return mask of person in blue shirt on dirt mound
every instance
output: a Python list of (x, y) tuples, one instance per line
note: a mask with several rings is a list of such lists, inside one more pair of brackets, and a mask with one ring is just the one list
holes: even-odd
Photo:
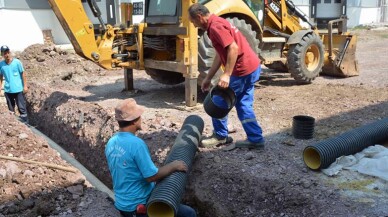
[[(123, 217), (143, 217), (147, 216), (145, 206), (155, 185), (155, 182), (164, 178), (177, 171), (188, 172), (187, 165), (182, 161), (174, 161), (159, 168), (158, 169), (152, 161), (149, 149), (143, 140), (135, 135), (136, 131), (141, 130), (141, 116), (144, 111), (144, 107), (137, 104), (134, 99), (126, 99), (120, 103), (115, 109), (115, 117), (118, 122), (120, 130), (109, 139), (105, 149), (105, 153), (112, 178), (113, 184), (113, 189), (115, 196), (115, 206), (120, 212)], [(179, 217), (196, 217), (196, 211), (187, 205), (180, 204), (177, 215)]]
[(4, 44), (1, 48), (1, 54), (4, 58), (4, 60), (0, 62), (0, 87), (2, 87), (3, 79), (5, 80), (4, 87), (4, 95), (7, 102), (8, 108), (11, 112), (15, 112), (15, 104), (17, 105), (21, 120), (24, 122), (28, 122), (28, 119), (26, 105), (26, 101), (24, 95), (28, 90), (27, 81), (24, 69), (21, 61), (17, 59), (12, 57), (9, 47)]

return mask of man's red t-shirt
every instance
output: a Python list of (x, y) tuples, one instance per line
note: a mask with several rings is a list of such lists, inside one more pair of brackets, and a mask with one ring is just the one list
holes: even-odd
[(215, 49), (220, 57), (222, 65), (225, 65), (227, 60), (227, 47), (234, 41), (239, 47), (237, 60), (232, 73), (233, 76), (244, 76), (249, 74), (253, 72), (259, 67), (260, 61), (256, 53), (252, 49), (246, 39), (240, 31), (226, 20), (213, 14), (212, 14), (208, 21), (209, 23), (207, 31), (209, 37), (212, 42), (212, 44)]

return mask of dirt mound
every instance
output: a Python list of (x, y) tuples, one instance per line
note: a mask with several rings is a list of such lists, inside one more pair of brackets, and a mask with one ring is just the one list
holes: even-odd
[(64, 81), (67, 83), (63, 86), (70, 86), (81, 82), (85, 82), (85, 76), (100, 76), (105, 75), (107, 71), (103, 69), (94, 63), (83, 58), (78, 55), (72, 50), (65, 50), (53, 45), (45, 44), (35, 44), (28, 47), (22, 52), (16, 54), (16, 58), (19, 58), (22, 62), (26, 70), (28, 79), (32, 81), (38, 81), (41, 83), (49, 83), (54, 82), (58, 84)]
[[(200, 148), (190, 174), (184, 201), (193, 206), (202, 217), (223, 216), (386, 216), (388, 199), (386, 182), (381, 183), (375, 178), (354, 174), (335, 177), (328, 177), (318, 172), (308, 170), (304, 164), (301, 153), (306, 146), (388, 115), (388, 75), (384, 73), (385, 63), (371, 54), (379, 49), (383, 56), (388, 32), (380, 32), (372, 41), (369, 33), (360, 32), (361, 44), (358, 53), (361, 71), (360, 76), (346, 79), (319, 77), (310, 85), (298, 85), (287, 73), (275, 73), (264, 77), (256, 84), (254, 109), (265, 134), (267, 144), (265, 150), (238, 150), (223, 152), (220, 147), (210, 148)], [(33, 45), (18, 55), (26, 66), (30, 84), (30, 91), (27, 95), (28, 106), (31, 122), (51, 138), (61, 145), (110, 187), (111, 182), (104, 154), (104, 144), (117, 129), (112, 109), (121, 99), (134, 98), (147, 108), (143, 119), (143, 129), (139, 134), (149, 146), (153, 160), (161, 165), (169, 151), (184, 119), (189, 115), (196, 114), (205, 120), (204, 136), (211, 134), (212, 128), (209, 116), (203, 110), (199, 93), (199, 106), (187, 109), (183, 105), (185, 85), (163, 86), (150, 79), (144, 72), (138, 71), (134, 73), (136, 92), (121, 92), (123, 86), (122, 71), (108, 72), (68, 51), (60, 51), (50, 45)], [(46, 174), (31, 166), (24, 168), (18, 164), (20, 172), (15, 173), (16, 180), (3, 178), (2, 196), (11, 203), (0, 207), (0, 213), (12, 216), (28, 215), (27, 210), (38, 210), (31, 215), (92, 216), (108, 216), (108, 211), (116, 215), (106, 196), (84, 198), (89, 190), (81, 183), (51, 174), (52, 169), (47, 169)], [(3, 112), (0, 116), (1, 124), (1, 135), (9, 135), (2, 141), (5, 148), (0, 149), (6, 155), (11, 154), (20, 157), (30, 157), (37, 160), (49, 160), (60, 165), (66, 165), (39, 143), (27, 142), (19, 138), (27, 129), (13, 130), (14, 122)], [(292, 116), (302, 114), (316, 117), (316, 130), (313, 140), (298, 140), (292, 137), (291, 128)], [(41, 182), (42, 187), (49, 183), (51, 193), (34, 186), (35, 178), (18, 180), (20, 175), (23, 179), (26, 169), (37, 175), (52, 177)], [(233, 109), (229, 117), (229, 122), (237, 127), (237, 132), (231, 135), (236, 140), (246, 138), (236, 113)], [(21, 196), (19, 192), (10, 190), (7, 186), (20, 187), (25, 182), (31, 191), (30, 197)], [(86, 203), (90, 207), (108, 207), (106, 213), (82, 213)], [(82, 185), (84, 196), (77, 196), (76, 189), (80, 190)], [(43, 211), (39, 201), (44, 201), (48, 208)], [(2, 161), (0, 171), (7, 171)], [(29, 198), (35, 201), (32, 208)], [(39, 159), (44, 153), (48, 158)], [(53, 187), (63, 185), (57, 189)]]
[[(103, 107), (96, 103), (82, 101), (82, 97), (73, 96), (63, 92), (57, 91), (45, 85), (38, 85), (33, 82), (28, 95), (29, 107), (29, 113), (34, 115), (29, 119), (34, 123), (48, 136), (55, 139), (61, 146), (69, 152), (86, 167), (91, 171), (103, 182), (108, 186), (112, 187), (110, 175), (104, 153), (105, 145), (110, 137), (119, 129), (114, 118), (114, 113), (113, 109)], [(153, 159), (160, 165), (163, 161), (168, 151), (162, 150), (172, 143), (172, 138), (177, 135), (177, 132), (181, 123), (168, 122), (159, 115), (153, 115), (149, 118), (145, 117), (144, 120), (153, 124), (144, 126), (145, 130), (142, 131), (140, 136), (146, 140), (151, 140), (158, 143), (158, 146), (151, 146), (150, 151), (157, 154)], [(40, 121), (44, 119), (44, 124)]]
[[(380, 94), (383, 89), (371, 89), (333, 85), (324, 85), (288, 87), (269, 86), (260, 90), (262, 95), (259, 101), (255, 103), (262, 124), (266, 132), (267, 148), (262, 151), (235, 150), (231, 152), (224, 152), (217, 148), (201, 148), (195, 160), (184, 200), (197, 209), (201, 216), (334, 216), (357, 216), (357, 212), (372, 214), (369, 209), (341, 195), (341, 190), (326, 182), (324, 177), (306, 168), (300, 155), (306, 145), (337, 134), (358, 125), (386, 115), (387, 97)], [(91, 102), (83, 101), (84, 98), (72, 95), (63, 90), (54, 90), (48, 86), (32, 84), (32, 89), (28, 96), (33, 122), (70, 152), (110, 187), (111, 182), (104, 155), (104, 146), (107, 140), (117, 129), (112, 108), (119, 98), (125, 98), (125, 93), (120, 92), (101, 102), (97, 100), (103, 95), (96, 95)], [(153, 159), (159, 164), (163, 162), (172, 144), (184, 118), (193, 113), (198, 113), (206, 120), (206, 116), (200, 107), (192, 110), (179, 110), (172, 108), (160, 108), (158, 103), (152, 103), (153, 94), (138, 95), (143, 102), (148, 102), (143, 122), (144, 129), (139, 134), (149, 145)], [(313, 115), (318, 121), (314, 140), (307, 141), (292, 139), (289, 128), (291, 117), (301, 111)], [(230, 123), (237, 123), (236, 113), (232, 111), (230, 118)], [(243, 131), (239, 130), (232, 136), (236, 139), (243, 137)], [(171, 93), (158, 92), (158, 95), (169, 95), (177, 91), (172, 88)], [(375, 203), (375, 207), (381, 207), (384, 200)], [(204, 134), (212, 133), (207, 126)], [(287, 101), (291, 94), (294, 102)], [(311, 98), (319, 93), (321, 98)], [(307, 107), (305, 101), (310, 101)], [(375, 214), (382, 213), (380, 209)], [(379, 197), (374, 194), (371, 198)], [(109, 106), (102, 106), (108, 102)], [(45, 120), (44, 124), (39, 120)]]
[[(32, 82), (29, 95), (29, 113), (35, 114), (30, 118), (32, 123), (36, 123), (43, 132), (48, 136), (55, 139), (64, 149), (71, 153), (84, 165), (90, 170), (96, 172), (96, 176), (100, 178), (105, 184), (112, 183), (107, 166), (104, 153), (105, 144), (109, 138), (118, 128), (115, 129), (111, 114), (110, 114), (98, 105), (84, 102), (65, 93), (57, 91), (43, 85), (37, 85)], [(45, 124), (41, 124), (41, 120), (45, 120)]]
[[(83, 175), (75, 168), (62, 160), (58, 152), (50, 147), (48, 143), (40, 137), (35, 135), (26, 125), (18, 121), (14, 115), (10, 113), (4, 105), (0, 104), (0, 145), (0, 190), (0, 215), (13, 216), (41, 216), (58, 215), (75, 212), (76, 213), (84, 213), (88, 216), (95, 212), (96, 206), (92, 204), (96, 201), (107, 206), (99, 213), (115, 213), (115, 210), (107, 195), (92, 188)], [(61, 166), (75, 171), (75, 173), (38, 164), (26, 163), (19, 161), (15, 161), (3, 158), (10, 158), (18, 160), (26, 160), (48, 164), (54, 166)]]

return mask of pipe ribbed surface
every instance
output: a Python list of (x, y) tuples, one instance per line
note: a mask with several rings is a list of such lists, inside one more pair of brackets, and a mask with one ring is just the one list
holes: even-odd
[[(149, 217), (172, 217), (176, 216), (180, 202), (184, 192), (188, 173), (180, 172), (175, 172), (157, 183), (147, 203), (147, 213)], [(192, 165), (204, 127), (204, 122), (200, 116), (192, 115), (186, 118), (179, 133), (178, 134), (169, 154), (164, 163), (165, 165), (176, 160), (181, 160), (185, 162), (190, 172)]]
[(365, 125), (344, 133), (336, 137), (330, 138), (320, 142), (311, 146), (308, 146), (304, 149), (303, 156), (305, 164), (310, 168), (315, 170), (327, 168), (332, 163), (340, 156), (351, 155), (361, 151), (365, 148), (369, 146), (384, 142), (388, 140), (388, 118), (384, 118), (384, 119)]
[(299, 115), (293, 117), (292, 130), (294, 138), (299, 139), (309, 139), (313, 138), (314, 132), (315, 123), (315, 119), (313, 117), (301, 115)]

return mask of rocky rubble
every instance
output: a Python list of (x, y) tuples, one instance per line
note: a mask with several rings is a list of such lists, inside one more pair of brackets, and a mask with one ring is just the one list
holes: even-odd
[(0, 104), (0, 155), (17, 159), (32, 160), (36, 162), (51, 164), (64, 167), (75, 170), (76, 173), (51, 168), (40, 165), (7, 160), (0, 157), (0, 216), (70, 216), (93, 216), (102, 214), (104, 216), (117, 216), (117, 213), (113, 206), (112, 201), (107, 195), (95, 189), (89, 184), (81, 173), (62, 159), (57, 151), (51, 148), (45, 140), (37, 136), (24, 124), (18, 121), (16, 117), (8, 111), (4, 104)]
[[(72, 50), (63, 50), (53, 45), (49, 44), (41, 45), (43, 44), (36, 44), (28, 47), (22, 52), (15, 53), (15, 57), (21, 60), (28, 75), (29, 80), (34, 81), (38, 81), (38, 83), (42, 83), (61, 84), (68, 87), (85, 81), (91, 77), (85, 79), (85, 76), (100, 76), (105, 75), (106, 71), (94, 63), (79, 56)], [(69, 80), (74, 82), (66, 84)]]
[[(388, 199), (386, 183), (370, 177), (347, 173), (343, 176), (329, 178), (318, 172), (307, 169), (303, 162), (302, 153), (306, 146), (369, 122), (388, 116), (388, 75), (385, 71), (385, 63), (381, 61), (386, 55), (387, 31), (374, 32), (360, 31), (358, 56), (361, 71), (360, 76), (344, 79), (319, 77), (310, 85), (298, 85), (287, 73), (268, 73), (266, 68), (255, 89), (255, 111), (264, 131), (267, 143), (265, 150), (236, 150), (229, 152), (221, 151), (222, 147), (200, 148), (189, 177), (184, 202), (193, 206), (201, 217), (262, 216), (386, 216)], [(27, 73), (32, 87), (27, 95), (31, 123), (63, 147), (111, 188), (110, 179), (103, 152), (106, 141), (117, 129), (112, 110), (120, 99), (132, 97), (147, 108), (142, 119), (143, 129), (139, 134), (149, 146), (153, 160), (159, 165), (163, 163), (185, 118), (193, 113), (201, 116), (205, 122), (204, 136), (213, 133), (210, 119), (205, 113), (201, 104), (205, 94), (199, 93), (199, 105), (192, 108), (183, 107), (185, 85), (167, 86), (161, 85), (150, 79), (144, 72), (134, 70), (136, 91), (122, 91), (123, 86), (122, 71), (106, 71), (70, 52), (63, 52), (46, 45), (35, 45), (18, 55), (28, 67)], [(106, 216), (118, 214), (107, 197), (75, 179), (71, 181), (62, 177), (70, 173), (46, 168), (15, 163), (0, 162), (0, 177), (7, 177), (9, 172), (15, 180), (3, 178), (1, 190), (4, 203), (0, 207), (0, 213), (9, 216), (31, 216), (28, 210), (35, 210), (35, 215), (72, 216)], [(16, 132), (12, 116), (2, 115), (1, 139), (6, 135), (1, 147), (2, 154), (41, 160), (40, 149), (50, 157), (43, 160), (69, 167), (49, 152), (49, 147), (31, 135), (25, 127)], [(302, 114), (316, 117), (315, 137), (310, 140), (297, 140), (291, 136), (292, 116)], [(236, 140), (246, 138), (236, 114), (233, 109), (228, 121), (238, 129), (231, 136)], [(18, 192), (15, 187), (25, 183), (32, 193), (27, 197), (25, 191)], [(379, 53), (380, 61), (374, 53)]]

